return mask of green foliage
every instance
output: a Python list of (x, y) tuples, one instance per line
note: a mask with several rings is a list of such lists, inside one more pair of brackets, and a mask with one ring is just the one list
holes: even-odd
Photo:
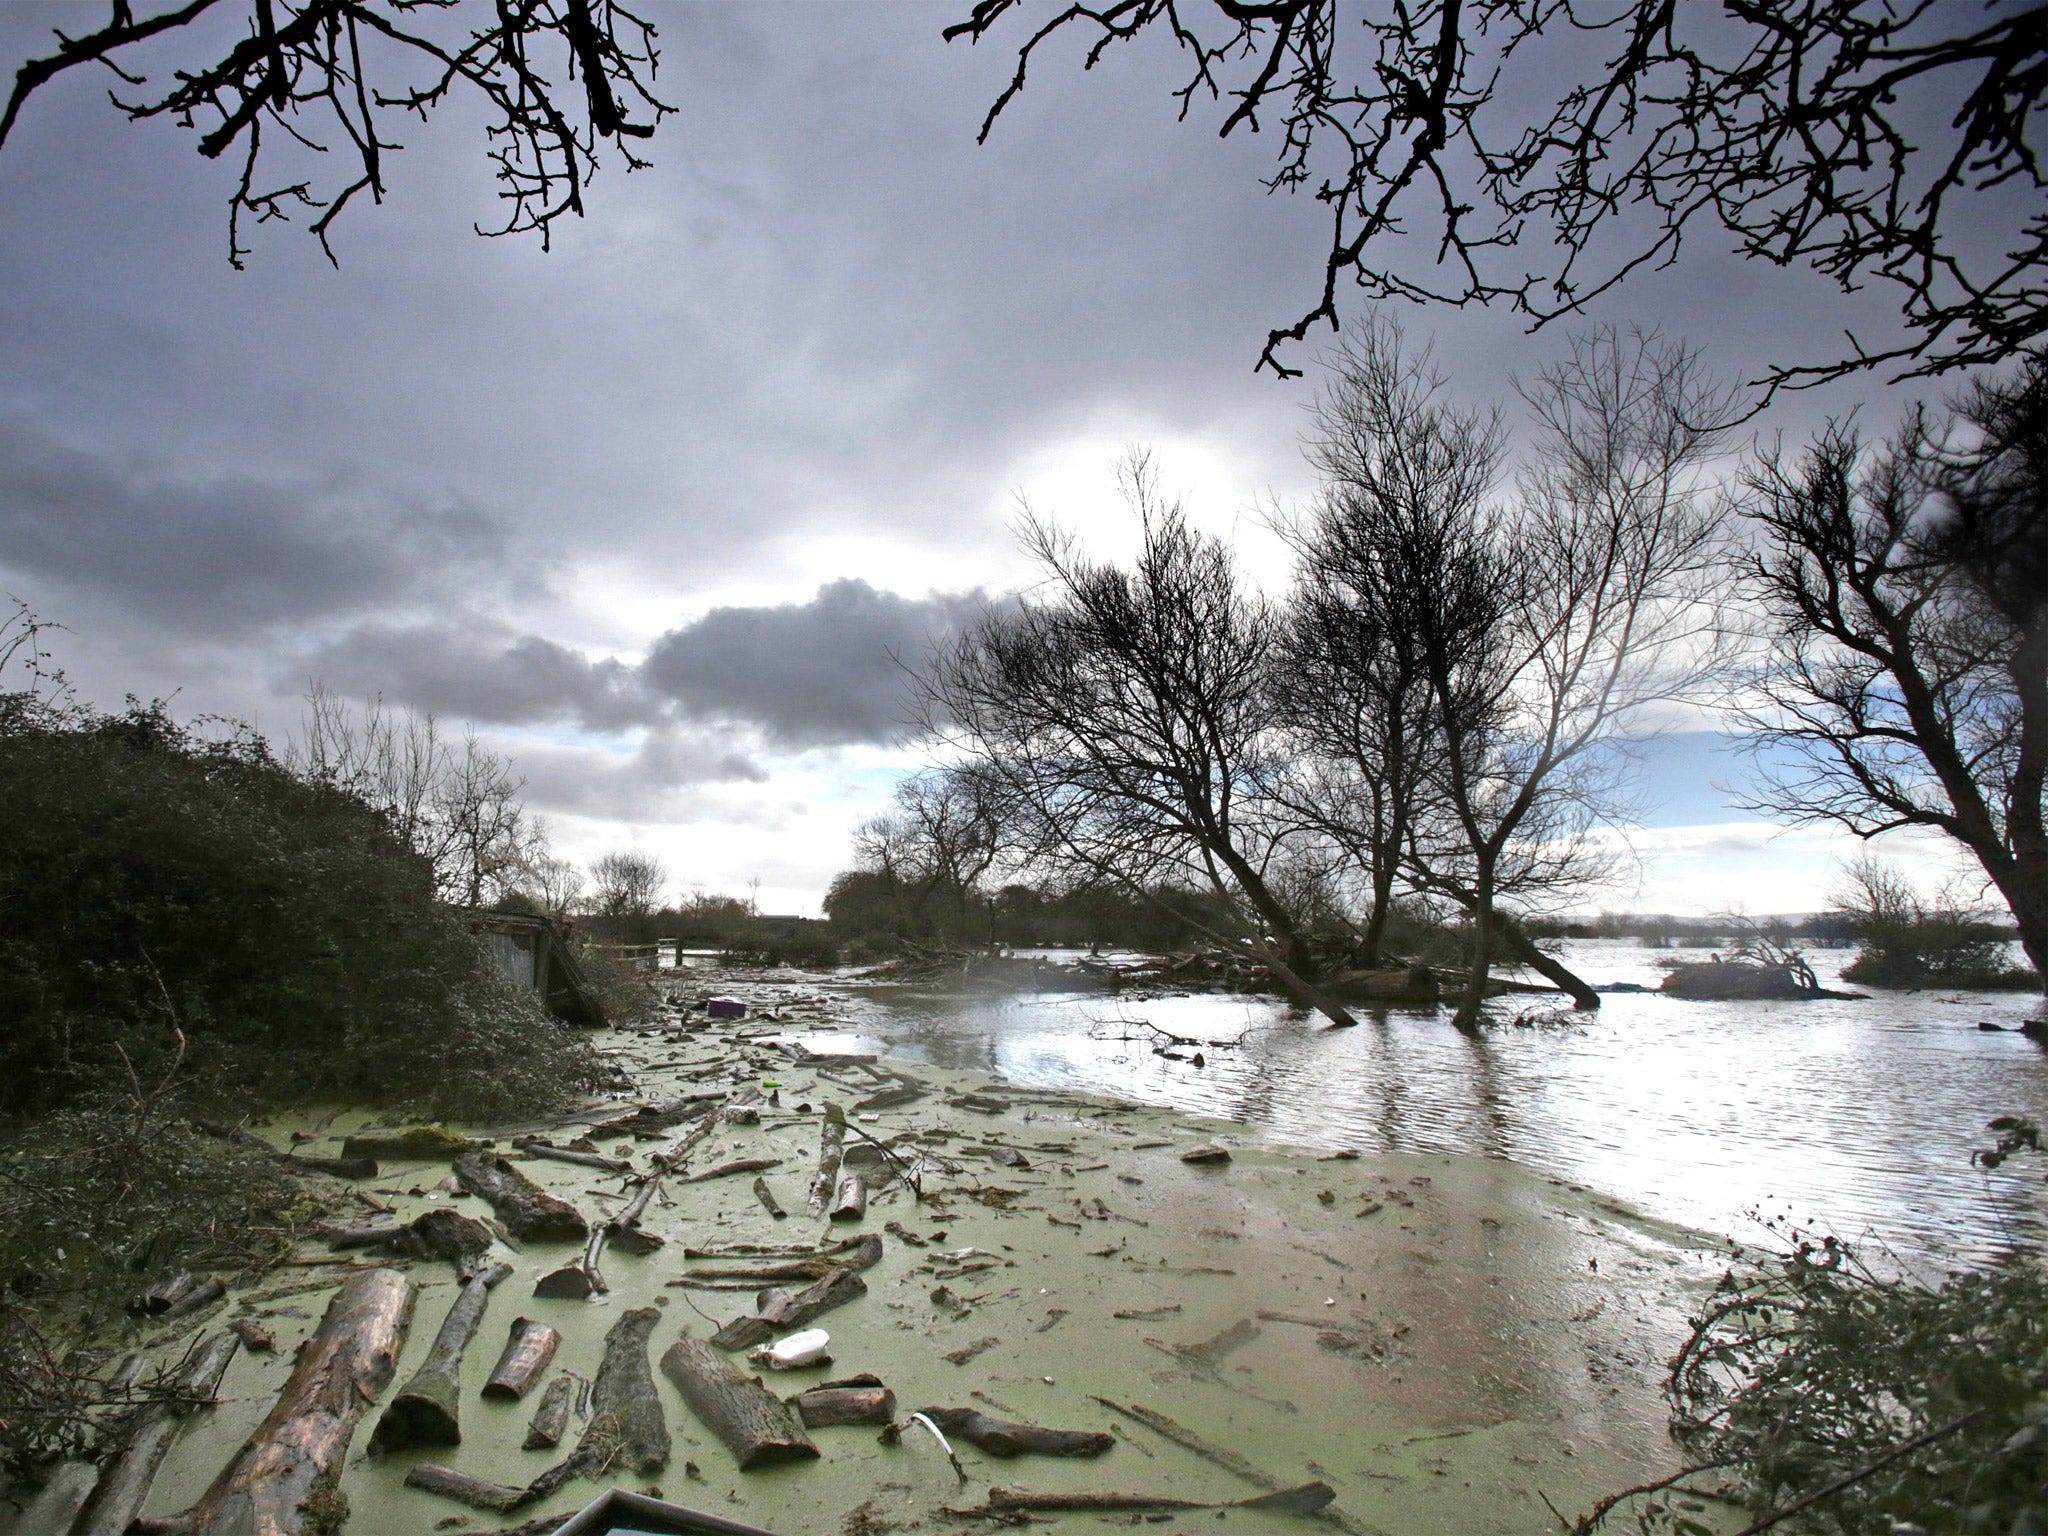
[[(1736, 1474), (1756, 1508), (1777, 1507), (1870, 1467), (1876, 1470), (1816, 1503), (1793, 1529), (1859, 1535), (2033, 1531), (2048, 1514), (2048, 1280), (2031, 1261), (1957, 1274), (1934, 1286), (1871, 1274), (1837, 1239), (1797, 1240), (1789, 1253), (1752, 1256), (1728, 1272), (1674, 1364), (1670, 1384), (1676, 1437), (1696, 1463), (1722, 1463)], [(1901, 1455), (1889, 1454), (1922, 1435), (1926, 1442)]]
[(597, 1081), (595, 1056), (496, 970), (460, 915), (435, 902), (432, 867), (403, 845), (376, 811), (343, 791), (297, 778), (248, 730), (208, 740), (173, 722), (160, 705), (132, 705), (119, 716), (37, 704), (17, 693), (0, 704), (0, 969), (0, 1119), (82, 1101), (128, 1062), (149, 1077), (183, 1031), (186, 1075), (199, 1091), (248, 1099), (341, 1095), (408, 1104), (448, 1117), (482, 1117), (554, 1106)]
[(1845, 980), (1864, 984), (1910, 988), (1926, 986), (2033, 989), (2041, 979), (2029, 970), (2004, 966), (2000, 961), (2007, 933), (1947, 894), (1930, 901), (1922, 897), (1901, 871), (1876, 859), (1864, 858), (1851, 863), (1836, 901), (1860, 944), (1859, 955), (1841, 972)]

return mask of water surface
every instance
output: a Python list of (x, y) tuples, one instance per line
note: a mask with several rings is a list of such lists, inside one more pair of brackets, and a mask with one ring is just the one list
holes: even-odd
[[(2021, 1034), (1979, 1031), (1979, 1020), (2011, 1026), (2039, 1011), (2040, 998), (2023, 994), (1870, 991), (1866, 1001), (1699, 1003), (1642, 994), (1609, 994), (1597, 1015), (1493, 1026), (1473, 1037), (1449, 1028), (1447, 1010), (1360, 1012), (1361, 1027), (1344, 1031), (1276, 1002), (1226, 995), (1161, 997), (1031, 994), (994, 997), (895, 988), (853, 995), (849, 1005), (859, 1036), (902, 1057), (995, 1071), (1020, 1084), (1080, 1089), (1237, 1119), (1270, 1140), (1312, 1147), (1464, 1152), (1511, 1158), (1618, 1195), (1652, 1214), (1742, 1241), (1759, 1237), (1758, 1215), (1784, 1214), (1852, 1238), (1877, 1239), (1909, 1259), (1985, 1257), (2038, 1235), (2046, 1169), (2038, 1157), (1989, 1175), (1970, 1166), (1969, 1150), (1989, 1144), (1986, 1120), (2015, 1112), (2048, 1123), (2048, 1052)], [(1571, 943), (1565, 958), (1592, 981), (1655, 984), (1667, 962), (1704, 958), (1702, 951), (1644, 949), (1625, 940)], [(1159, 1056), (1140, 1020), (1203, 1042), (1204, 1065)], [(1850, 951), (1809, 955), (1830, 987)], [(1546, 999), (1504, 999), (1502, 1014), (1552, 1010)]]

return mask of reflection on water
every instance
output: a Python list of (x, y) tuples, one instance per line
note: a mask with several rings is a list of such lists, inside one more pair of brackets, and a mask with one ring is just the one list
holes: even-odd
[[(862, 1035), (905, 1057), (998, 1072), (1023, 1085), (1075, 1088), (1241, 1120), (1279, 1143), (1335, 1148), (1462, 1151), (1511, 1158), (1612, 1192), (1652, 1214), (1741, 1239), (1757, 1235), (1748, 1211), (1786, 1212), (1851, 1237), (1873, 1234), (1905, 1254), (1984, 1255), (2037, 1231), (2044, 1174), (2038, 1159), (1986, 1176), (1967, 1161), (1993, 1115), (2019, 1112), (2048, 1123), (2048, 1052), (2018, 1034), (1979, 1031), (1979, 1020), (2014, 1025), (2041, 1006), (2027, 994), (1877, 993), (1864, 1002), (1692, 1003), (1639, 994), (1613, 994), (1584, 1022), (1494, 1027), (1473, 1038), (1448, 1028), (1446, 1013), (1393, 1010), (1343, 1031), (1271, 1002), (1217, 995), (1152, 999), (1032, 994), (999, 998), (893, 991), (855, 995), (853, 1018)], [(1662, 963), (1704, 956), (1591, 940), (1570, 945), (1566, 958), (1593, 981), (1656, 984)], [(1204, 1048), (1205, 1066), (1159, 1057), (1138, 1019), (1185, 1037), (1237, 1044)], [(1825, 984), (1848, 954), (1813, 955)]]

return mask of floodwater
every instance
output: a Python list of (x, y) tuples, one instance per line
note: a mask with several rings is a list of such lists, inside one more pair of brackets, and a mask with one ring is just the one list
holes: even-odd
[[(1273, 1001), (1236, 996), (974, 995), (903, 989), (856, 991), (847, 1001), (857, 1039), (910, 1060), (992, 1071), (1023, 1085), (1076, 1089), (1239, 1120), (1274, 1143), (1371, 1151), (1460, 1152), (1507, 1158), (1606, 1191), (1653, 1216), (1741, 1242), (1763, 1238), (1762, 1218), (1788, 1218), (1894, 1254), (1916, 1269), (1995, 1255), (2040, 1236), (2045, 1213), (2042, 1158), (2024, 1158), (1990, 1175), (1970, 1165), (1970, 1149), (1989, 1145), (1988, 1119), (2018, 1113), (2048, 1124), (2048, 1051), (2019, 1033), (1980, 1031), (1980, 1020), (2012, 1028), (2043, 1006), (2029, 993), (1891, 992), (1868, 988), (1864, 1001), (1697, 1003), (1648, 994), (1608, 994), (1596, 1015), (1555, 1014), (1553, 998), (1503, 998), (1501, 1017), (1538, 1012), (1541, 1021), (1497, 1024), (1472, 1037), (1449, 1028), (1447, 1010), (1359, 1012), (1361, 1027), (1344, 1031)], [(1706, 956), (1597, 939), (1568, 944), (1563, 958), (1596, 984), (1630, 982), (1655, 987), (1664, 964)], [(1163, 1057), (1141, 1022), (1203, 1042), (1203, 1064)], [(1853, 951), (1817, 951), (1809, 956), (1827, 986)]]

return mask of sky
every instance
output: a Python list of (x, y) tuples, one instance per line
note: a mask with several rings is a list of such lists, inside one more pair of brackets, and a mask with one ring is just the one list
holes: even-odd
[[(1251, 371), (1265, 333), (1314, 301), (1326, 229), (1315, 203), (1263, 189), (1272, 137), (1217, 139), (1214, 113), (1176, 122), (1177, 66), (1160, 38), (1081, 71), (1073, 49), (1045, 54), (985, 146), (975, 133), (1015, 62), (1011, 47), (941, 40), (966, 4), (652, 4), (668, 118), (637, 173), (608, 165), (552, 242), (475, 235), (496, 207), (479, 121), (463, 107), (401, 131), (384, 204), (353, 206), (335, 226), (336, 269), (297, 223), (254, 229), (244, 272), (228, 266), (225, 202), (235, 168), (203, 160), (174, 123), (129, 124), (106, 100), (111, 77), (68, 76), (34, 97), (0, 156), (0, 588), (62, 626), (57, 655), (85, 699), (170, 697), (179, 714), (225, 713), (289, 738), (311, 683), (468, 723), (514, 759), (559, 851), (579, 861), (621, 846), (658, 853), (680, 887), (755, 896), (765, 910), (813, 912), (860, 822), (923, 757), (906, 724), (905, 671), (933, 641), (1034, 580), (1013, 535), (1024, 502), (1111, 553), (1131, 547), (1112, 467), (1127, 448), (1146, 447), (1202, 527), (1231, 537), (1260, 580), (1285, 575), (1259, 507), (1301, 505), (1314, 485), (1300, 448), (1321, 370), (1287, 383)], [(1636, 867), (1588, 904), (1657, 912), (1802, 911), (1825, 906), (1841, 840), (1772, 826), (1733, 805), (1745, 769), (1710, 719), (1654, 744)], [(1884, 331), (1890, 300), (1731, 260), (1709, 233), (1672, 269), (1629, 282), (1589, 316), (1690, 340), (1732, 379)], [(1401, 314), (1468, 399), (1497, 398), (1562, 345), (1501, 312)], [(1783, 400), (1756, 428), (1795, 441), (1832, 412), (1890, 422), (1913, 394), (1867, 379)], [(98, 24), (104, 6), (17, 0), (0, 8), (0, 79), (64, 30)], [(1940, 851), (1922, 842), (1896, 851), (1931, 871)]]

